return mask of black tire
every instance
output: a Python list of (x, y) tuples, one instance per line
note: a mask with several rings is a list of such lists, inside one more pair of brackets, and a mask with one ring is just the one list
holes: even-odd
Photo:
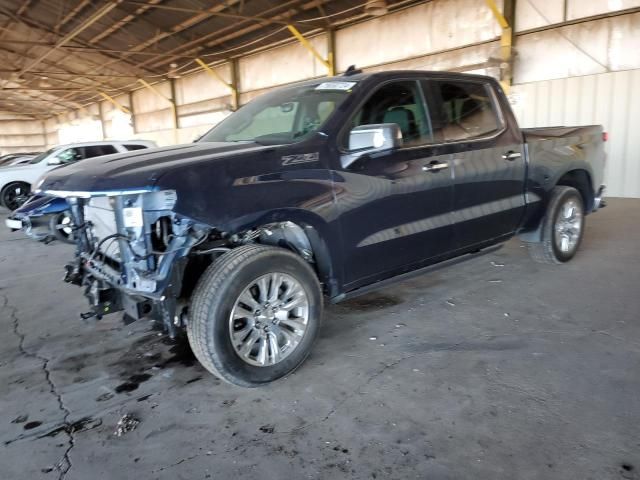
[(70, 219), (69, 228), (71, 229), (73, 225), (71, 215), (69, 211), (65, 211), (59, 213), (52, 216), (50, 220), (49, 227), (52, 234), (56, 239), (65, 243), (74, 244), (75, 242), (74, 236), (72, 231), (68, 233), (60, 227), (63, 223), (65, 219)]
[[(527, 243), (528, 250), (530, 255), (533, 260), (539, 263), (554, 264), (560, 264), (565, 263), (574, 257), (581, 243), (584, 232), (584, 220), (585, 216), (584, 201), (581, 195), (575, 188), (566, 186), (558, 186), (553, 189), (546, 213), (542, 221), (542, 242)], [(580, 209), (580, 217), (581, 221), (577, 241), (574, 246), (567, 251), (564, 251), (558, 247), (556, 226), (558, 222), (560, 214), (564, 205), (574, 200)]]
[[(266, 384), (290, 374), (306, 359), (318, 334), (322, 317), (323, 299), (320, 286), (314, 270), (299, 256), (282, 248), (258, 245), (246, 245), (232, 250), (220, 257), (207, 269), (198, 282), (193, 295), (187, 327), (188, 340), (196, 357), (205, 368), (224, 381), (244, 387), (255, 387)], [(229, 318), (236, 301), (248, 285), (260, 277), (275, 272), (283, 273), (294, 278), (304, 290), (309, 302), (308, 319), (303, 336), (291, 353), (279, 362), (268, 366), (255, 366), (244, 361), (231, 343)]]
[(20, 207), (28, 198), (31, 188), (29, 184), (25, 182), (11, 182), (4, 187), (0, 193), (0, 204), (11, 211), (13, 211)]

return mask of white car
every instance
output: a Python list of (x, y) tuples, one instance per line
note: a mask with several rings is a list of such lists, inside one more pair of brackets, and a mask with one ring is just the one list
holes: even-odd
[(156, 147), (155, 142), (140, 140), (132, 140), (130, 141), (100, 141), (80, 143), (57, 146), (35, 157), (26, 164), (5, 167), (0, 170), (0, 204), (13, 211), (26, 201), (34, 183), (47, 172), (57, 167), (88, 158), (148, 148)]

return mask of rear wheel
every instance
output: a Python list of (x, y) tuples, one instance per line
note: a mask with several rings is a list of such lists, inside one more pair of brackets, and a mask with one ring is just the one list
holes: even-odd
[(52, 216), (50, 223), (50, 229), (55, 238), (63, 242), (74, 244), (73, 227), (73, 223), (71, 215), (69, 211), (65, 211)]
[(584, 203), (581, 195), (575, 188), (564, 186), (558, 186), (553, 189), (546, 214), (542, 221), (542, 241), (527, 244), (531, 256), (536, 262), (558, 264), (565, 263), (574, 257), (582, 240), (584, 229)]
[(196, 357), (210, 372), (227, 382), (246, 387), (253, 387), (268, 383), (287, 375), (297, 368), (309, 354), (319, 329), (322, 314), (323, 300), (318, 280), (313, 270), (302, 258), (283, 248), (255, 245), (248, 245), (235, 249), (219, 258), (201, 277), (193, 295), (191, 313), (187, 327), (189, 341)]
[(30, 184), (23, 182), (12, 182), (4, 187), (0, 193), (0, 203), (11, 211), (15, 210), (25, 203), (29, 196), (30, 190)]

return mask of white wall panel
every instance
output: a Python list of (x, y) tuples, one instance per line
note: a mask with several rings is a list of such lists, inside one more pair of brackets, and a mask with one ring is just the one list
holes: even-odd
[(354, 64), (360, 68), (428, 54), (493, 39), (500, 35), (500, 29), (491, 12), (484, 3), (476, 0), (441, 0), (430, 2), (389, 15), (374, 19), (337, 31), (335, 36), (337, 65), (337, 71), (344, 71), (350, 65)]
[(609, 142), (606, 143), (607, 159), (605, 177), (608, 196), (640, 197), (640, 136), (635, 131), (640, 122), (640, 69), (634, 70), (514, 85), (512, 89), (512, 97), (514, 110), (522, 127), (540, 127), (566, 125), (579, 125), (602, 124), (609, 135)]
[[(177, 102), (182, 105), (219, 97), (228, 96), (229, 92), (228, 87), (216, 79), (208, 72), (202, 71), (176, 80), (175, 85)], [(220, 66), (212, 67), (228, 83), (230, 83), (230, 68), (229, 64), (224, 64)]]
[[(305, 48), (300, 43), (295, 43), (245, 57), (240, 59), (238, 63), (238, 69), (240, 81), (240, 91), (245, 92), (294, 82), (310, 78), (327, 75), (327, 68), (321, 63)], [(323, 58), (327, 58), (327, 42), (326, 35), (319, 35), (308, 40)]]
[(514, 68), (514, 82), (525, 83), (534, 81), (602, 73), (611, 70), (623, 70), (640, 68), (640, 55), (638, 51), (640, 44), (640, 13), (636, 13), (584, 23), (546, 31), (518, 36), (516, 44), (517, 59)]
[[(169, 105), (166, 99), (162, 97), (155, 92), (147, 88), (144, 88), (133, 92), (133, 106), (135, 114), (142, 113), (147, 113), (156, 111), (166, 109)], [(171, 98), (171, 87), (169, 82), (163, 82), (152, 85), (154, 88), (166, 98)]]
[(562, 22), (564, 19), (564, 1), (560, 0), (521, 0), (516, 3), (516, 22), (515, 20), (516, 31), (522, 31)]
[[(497, 55), (499, 50), (499, 42), (490, 42), (484, 44), (458, 49), (452, 51), (403, 60), (383, 65), (366, 68), (362, 69), (367, 72), (383, 71), (387, 70), (396, 69), (427, 70), (447, 70), (484, 63), (491, 57)], [(485, 69), (480, 71), (471, 68), (467, 71), (489, 75), (500, 76), (496, 69)]]
[(640, 6), (640, 0), (567, 0), (567, 20), (577, 19), (600, 14), (609, 13)]

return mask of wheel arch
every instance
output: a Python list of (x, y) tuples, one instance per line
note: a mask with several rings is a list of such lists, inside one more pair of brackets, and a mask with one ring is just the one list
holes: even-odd
[(593, 189), (591, 175), (587, 170), (579, 168), (570, 170), (559, 177), (555, 184), (557, 186), (567, 186), (575, 188), (581, 194), (584, 204), (585, 212), (589, 212), (592, 211), (594, 203), (595, 193)]
[(310, 247), (313, 260), (309, 262), (316, 272), (324, 287), (325, 293), (332, 298), (339, 293), (341, 283), (340, 256), (340, 248), (335, 225), (327, 221), (317, 214), (301, 209), (285, 209), (266, 212), (257, 217), (238, 222), (231, 231), (238, 232), (264, 228), (268, 230), (270, 226), (276, 225), (285, 230), (290, 229), (291, 235), (286, 237), (284, 242), (278, 241), (283, 239), (281, 235), (261, 235), (258, 240), (261, 243), (285, 247), (291, 249), (305, 257), (302, 253), (304, 240), (300, 235), (304, 236)]

